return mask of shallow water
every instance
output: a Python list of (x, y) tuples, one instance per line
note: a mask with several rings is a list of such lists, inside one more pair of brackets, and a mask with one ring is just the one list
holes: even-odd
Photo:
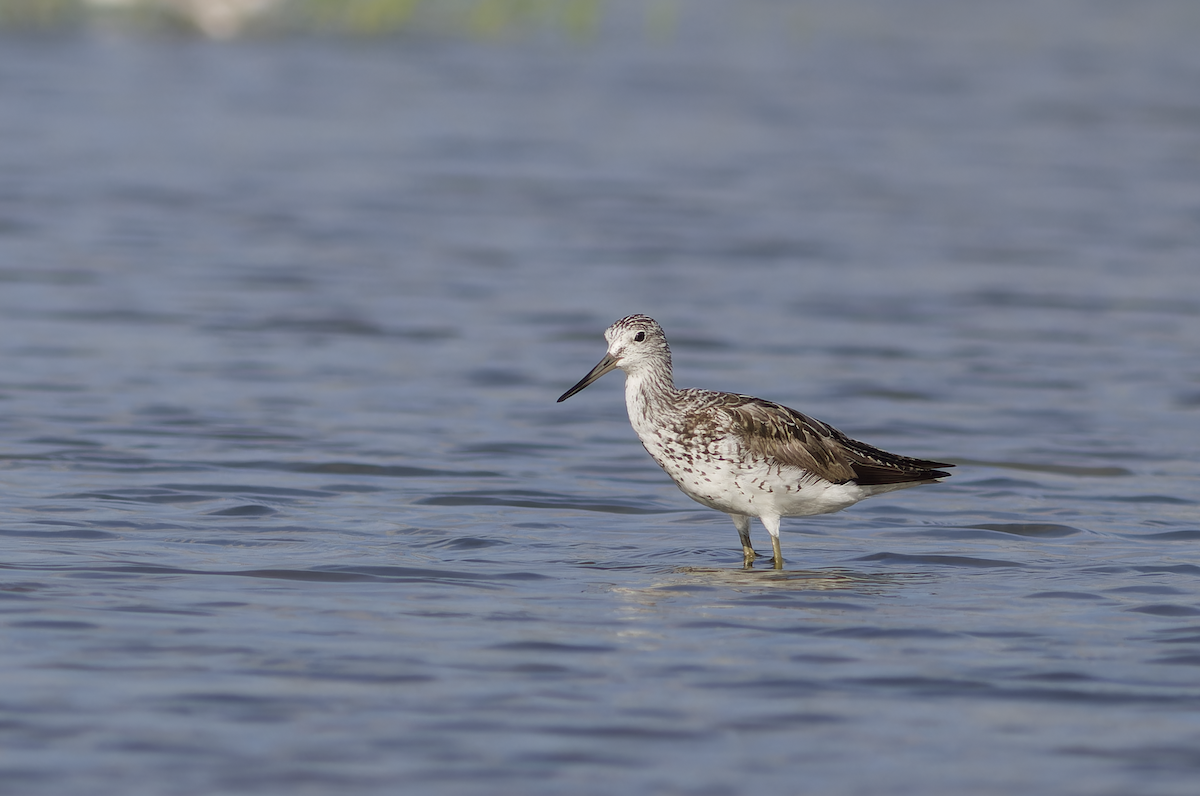
[[(1156, 4), (1152, 14), (1081, 2), (959, 11), (930, 1), (902, 19), (886, 3), (761, 9), (727, 20), (718, 8), (681, 13), (673, 37), (617, 26), (585, 44), (541, 36), (489, 43), (415, 34), (384, 41), (271, 38), (216, 44), (106, 32), (8, 36), (0, 46), (0, 518), (0, 776), (21, 794), (434, 793), (1194, 794), (1200, 781), (1200, 267), (1200, 53), (1190, 4)], [(791, 405), (885, 449), (959, 463), (947, 483), (876, 498), (835, 516), (783, 521), (784, 572), (744, 570), (733, 524), (679, 494), (639, 446), (625, 418), (618, 373), (559, 406), (553, 400), (601, 358), (603, 327), (631, 311), (655, 315), (672, 341), (679, 384), (749, 392)]]

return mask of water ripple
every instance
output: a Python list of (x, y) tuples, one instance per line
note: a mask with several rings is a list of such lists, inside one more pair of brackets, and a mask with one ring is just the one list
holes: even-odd
[[(0, 542), (3, 786), (24, 796), (207, 793), (683, 794), (892, 793), (938, 796), (1103, 792), (1189, 794), (1196, 790), (1200, 657), (1198, 481), (1196, 152), (1200, 61), (1190, 3), (1009, 2), (929, 19), (887, 0), (805, 4), (804, 46), (797, 46), (792, 3), (693, 1), (647, 17), (633, 4), (488, 2), (471, 37), (448, 36), (429, 2), (395, 47), (348, 37), (253, 37), (219, 48), (123, 29), (94, 32), (78, 18), (65, 36), (4, 30), (0, 165)], [(680, 383), (775, 397), (889, 451), (952, 458), (961, 468), (943, 485), (886, 495), (841, 513), (786, 522), (787, 569), (745, 568), (729, 519), (688, 502), (639, 448), (624, 416), (618, 373), (561, 407), (553, 399), (600, 358), (607, 323), (648, 307), (670, 331)], [(587, 47), (559, 46), (548, 29), (476, 40), (561, 5)]]
[(507, 506), (521, 508), (554, 509), (567, 509), (605, 513), (642, 515), (672, 513), (672, 510), (652, 508), (616, 500), (601, 503), (582, 500), (578, 498), (530, 490), (505, 490), (489, 492), (476, 491), (434, 496), (415, 501), (418, 505), (441, 506)]
[(884, 552), (856, 558), (859, 561), (877, 561), (890, 563), (911, 564), (921, 564), (973, 568), (1024, 567), (1028, 564), (1010, 561), (978, 558), (965, 556), (939, 555), (917, 555)]

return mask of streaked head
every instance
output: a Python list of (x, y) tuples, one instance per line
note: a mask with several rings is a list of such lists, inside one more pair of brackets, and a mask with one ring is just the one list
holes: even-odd
[(623, 318), (612, 325), (604, 332), (608, 347), (607, 354), (583, 379), (560, 397), (558, 401), (563, 401), (582, 390), (610, 371), (620, 368), (627, 373), (655, 363), (670, 372), (670, 350), (662, 329), (655, 320), (645, 315), (636, 314)]

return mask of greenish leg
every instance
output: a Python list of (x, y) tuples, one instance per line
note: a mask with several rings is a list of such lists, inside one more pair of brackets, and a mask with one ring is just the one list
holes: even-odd
[(773, 549), (773, 565), (776, 570), (781, 570), (783, 567), (783, 560), (779, 538), (780, 517), (776, 516), (765, 515), (760, 518), (770, 535)]
[(743, 549), (744, 559), (744, 568), (750, 568), (753, 562), (758, 555), (753, 548), (750, 538), (750, 516), (733, 514), (735, 515), (730, 515), (738, 532)]

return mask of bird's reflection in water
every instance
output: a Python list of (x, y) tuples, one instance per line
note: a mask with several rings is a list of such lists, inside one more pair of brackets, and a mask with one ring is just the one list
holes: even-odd
[(640, 589), (621, 589), (626, 592), (661, 597), (664, 593), (716, 589), (727, 589), (739, 593), (796, 592), (851, 592), (863, 595), (876, 595), (894, 592), (918, 584), (935, 580), (937, 576), (925, 573), (866, 573), (849, 569), (833, 568), (806, 570), (750, 570), (738, 568), (696, 567), (680, 567), (668, 571), (653, 585)]

